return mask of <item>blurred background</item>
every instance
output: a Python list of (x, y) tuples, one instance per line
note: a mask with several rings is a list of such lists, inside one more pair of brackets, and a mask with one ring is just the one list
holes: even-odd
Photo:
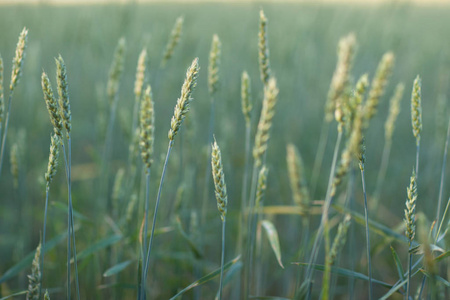
[[(2, 0), (0, 8), (0, 52), (4, 61), (6, 87), (8, 82), (17, 38), (23, 27), (29, 28), (28, 44), (22, 77), (14, 96), (3, 171), (0, 182), (0, 276), (17, 264), (35, 249), (40, 240), (45, 196), (44, 173), (47, 167), (51, 127), (40, 84), (41, 72), (45, 70), (55, 86), (55, 57), (61, 54), (67, 65), (73, 127), (73, 198), (77, 230), (77, 250), (82, 251), (98, 241), (117, 235), (117, 241), (79, 260), (79, 273), (83, 299), (105, 299), (112, 295), (126, 299), (135, 297), (133, 288), (136, 270), (137, 235), (142, 217), (142, 194), (137, 193), (137, 205), (128, 224), (125, 219), (132, 195), (122, 193), (117, 198), (117, 212), (98, 211), (98, 189), (100, 168), (109, 108), (106, 91), (109, 70), (118, 40), (123, 36), (126, 41), (125, 67), (120, 86), (111, 162), (107, 176), (109, 198), (113, 192), (114, 179), (119, 168), (127, 168), (136, 66), (139, 53), (145, 46), (148, 51), (147, 80), (152, 86), (155, 105), (155, 161), (151, 184), (151, 208), (154, 202), (167, 144), (167, 133), (186, 70), (193, 58), (198, 57), (201, 68), (191, 110), (182, 129), (183, 135), (175, 143), (165, 183), (158, 227), (168, 227), (169, 232), (156, 238), (155, 255), (159, 258), (150, 271), (150, 286), (161, 286), (152, 291), (153, 299), (167, 299), (196, 279), (219, 266), (220, 222), (212, 187), (206, 209), (208, 222), (191, 235), (202, 235), (203, 260), (199, 272), (192, 254), (172, 224), (175, 210), (181, 205), (181, 220), (191, 233), (193, 214), (201, 212), (206, 168), (208, 164), (208, 128), (210, 105), (207, 83), (208, 55), (213, 34), (217, 33), (222, 43), (222, 63), (220, 67), (220, 88), (216, 97), (216, 124), (214, 133), (221, 148), (229, 197), (229, 211), (226, 262), (234, 257), (244, 162), (244, 139), (245, 123), (241, 112), (240, 83), (241, 73), (246, 69), (251, 77), (254, 105), (253, 130), (258, 119), (263, 93), (258, 66), (258, 29), (259, 9), (263, 9), (269, 21), (268, 32), (271, 65), (280, 90), (267, 157), (270, 170), (265, 205), (293, 205), (286, 167), (286, 143), (295, 143), (305, 162), (306, 179), (309, 183), (318, 145), (326, 98), (337, 59), (336, 52), (339, 39), (351, 32), (355, 33), (358, 45), (353, 70), (354, 81), (366, 71), (372, 79), (381, 56), (388, 51), (395, 53), (395, 67), (377, 114), (366, 135), (367, 154), (366, 179), (369, 194), (374, 190), (384, 143), (384, 123), (388, 113), (390, 98), (397, 83), (404, 82), (405, 90), (395, 131), (389, 166), (382, 192), (380, 213), (371, 218), (393, 228), (402, 222), (406, 191), (415, 158), (415, 139), (411, 132), (410, 99), (413, 81), (418, 73), (422, 77), (423, 123), (418, 209), (432, 219), (435, 213), (448, 116), (449, 77), (450, 73), (449, 1), (331, 1), (166, 1), (14, 1)], [(292, 274), (296, 274), (298, 267), (291, 264), (297, 251), (297, 215), (270, 216), (278, 229), (286, 270), (281, 269), (269, 250), (265, 255), (262, 294), (289, 297), (292, 292)], [(66, 231), (66, 188), (62, 160), (51, 189), (47, 237), (53, 239)], [(65, 282), (65, 244), (63, 240), (46, 255), (46, 276), (44, 282), (57, 300), (63, 297)], [(374, 254), (374, 277), (389, 283), (397, 281), (389, 246)], [(324, 200), (336, 132), (333, 122), (314, 200)], [(26, 288), (29, 262), (7, 280), (0, 280), (1, 297)], [(173, 55), (164, 68), (160, 66), (166, 44), (175, 21), (180, 16), (184, 17), (182, 35)], [(115, 263), (109, 257), (134, 261), (119, 277), (102, 277), (103, 273)], [(19, 179), (16, 185), (10, 171), (10, 147), (16, 143), (19, 149)], [(207, 299), (216, 293), (217, 281), (203, 285), (202, 294)], [(362, 213), (362, 191), (357, 180), (355, 211)], [(355, 224), (356, 241), (363, 246), (364, 228)], [(365, 256), (361, 251), (357, 266), (359, 271), (365, 272)], [(336, 298), (347, 299), (345, 293), (336, 288)], [(364, 281), (354, 294), (363, 293), (367, 287)], [(383, 295), (387, 289), (377, 286), (376, 295)], [(383, 239), (373, 233), (374, 246)], [(313, 219), (313, 227), (318, 224), (319, 217)], [(445, 186), (444, 199), (450, 196)], [(398, 243), (399, 248), (405, 250), (406, 246)]]

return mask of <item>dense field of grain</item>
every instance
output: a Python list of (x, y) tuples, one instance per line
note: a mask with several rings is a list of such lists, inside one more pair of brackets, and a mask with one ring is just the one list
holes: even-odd
[[(448, 34), (450, 7), (416, 6), (404, 4), (386, 4), (381, 6), (291, 4), (181, 4), (62, 6), (0, 6), (0, 52), (4, 65), (5, 102), (8, 103), (10, 73), (18, 36), (24, 26), (29, 30), (21, 78), (14, 90), (0, 182), (0, 298), (26, 290), (35, 250), (42, 238), (46, 192), (46, 174), (52, 128), (41, 87), (41, 74), (45, 70), (57, 96), (55, 58), (61, 55), (66, 65), (72, 122), (71, 143), (71, 175), (79, 284), (82, 299), (136, 299), (140, 275), (141, 237), (146, 195), (145, 167), (140, 155), (130, 159), (136, 68), (142, 48), (148, 51), (145, 85), (150, 84), (154, 103), (154, 150), (148, 189), (149, 197), (148, 243), (157, 193), (166, 155), (171, 118), (188, 68), (197, 56), (200, 68), (189, 111), (174, 140), (162, 190), (146, 285), (147, 299), (169, 299), (193, 282), (221, 268), (221, 214), (218, 210), (213, 177), (211, 173), (211, 145), (213, 133), (220, 149), (228, 201), (226, 215), (225, 264), (238, 257), (224, 272), (223, 299), (246, 298), (246, 292), (258, 299), (290, 299), (306, 297), (297, 292), (305, 279), (305, 267), (293, 262), (309, 262), (327, 191), (335, 144), (338, 137), (337, 122), (324, 123), (325, 106), (337, 61), (337, 50), (340, 39), (353, 32), (356, 38), (356, 50), (349, 80), (352, 91), (360, 76), (366, 72), (371, 83), (384, 52), (393, 51), (395, 62), (376, 114), (365, 133), (366, 156), (364, 170), (370, 225), (370, 253), (373, 278), (373, 298), (381, 297), (398, 286), (391, 299), (406, 297), (406, 283), (400, 287), (400, 263), (408, 270), (408, 239), (405, 235), (404, 212), (411, 173), (416, 164), (416, 143), (411, 124), (411, 95), (416, 75), (422, 78), (422, 117), (416, 209), (417, 223), (415, 241), (427, 245), (424, 232), (431, 231), (433, 252), (428, 254), (426, 245), (413, 255), (414, 275), (410, 281), (411, 295), (422, 292), (422, 298), (443, 299), (449, 295), (448, 234), (435, 244), (434, 237), (441, 220), (431, 229), (437, 210), (449, 111), (447, 97), (450, 93), (450, 42)], [(369, 293), (368, 268), (364, 214), (364, 198), (358, 161), (352, 157), (350, 167), (334, 197), (325, 232), (332, 243), (347, 210), (352, 215), (345, 244), (339, 253), (331, 273), (329, 299), (369, 299)], [(267, 34), (271, 71), (279, 91), (264, 163), (268, 170), (266, 188), (259, 213), (247, 214), (241, 205), (246, 156), (246, 124), (241, 105), (241, 75), (245, 69), (250, 77), (252, 100), (250, 143), (253, 147), (265, 95), (258, 62), (258, 36), (261, 8), (268, 20)], [(43, 286), (54, 300), (67, 297), (67, 264), (68, 188), (61, 148), (58, 168), (50, 187), (46, 237), (48, 250), (45, 255)], [(405, 86), (395, 127), (385, 179), (378, 191), (376, 186), (385, 144), (385, 122), (389, 112), (389, 102), (399, 82)], [(311, 199), (309, 210), (295, 201), (287, 160), (287, 144), (294, 144), (303, 159), (302, 175)], [(119, 77), (115, 120), (111, 121), (111, 103), (107, 85), (116, 46), (122, 37), (125, 48), (123, 74)], [(217, 34), (221, 42), (218, 87), (212, 98), (208, 86), (208, 66), (213, 34)], [(212, 299), (219, 290), (219, 271), (212, 279), (184, 293), (182, 299)], [(173, 26), (180, 15), (183, 19), (181, 36), (172, 56), (162, 65), (164, 52)], [(312, 179), (323, 126), (330, 127), (316, 189)], [(327, 296), (321, 269), (312, 274), (311, 299)], [(449, 196), (448, 171), (444, 170), (441, 217)], [(238, 234), (252, 218), (254, 223), (240, 248)], [(322, 241), (315, 264), (324, 264), (328, 245)], [(254, 159), (250, 152), (246, 202), (250, 194)], [(76, 273), (72, 262), (71, 295), (76, 298)], [(247, 240), (254, 244), (253, 263), (249, 266)], [(343, 134), (338, 153), (343, 153), (350, 134)], [(441, 233), (446, 233), (448, 216), (442, 222)], [(379, 193), (380, 206), (373, 205), (375, 192)], [(390, 245), (399, 256), (396, 264)], [(280, 242), (274, 240), (274, 227)], [(133, 161), (138, 169), (134, 178)], [(252, 270), (247, 281), (247, 268)]]

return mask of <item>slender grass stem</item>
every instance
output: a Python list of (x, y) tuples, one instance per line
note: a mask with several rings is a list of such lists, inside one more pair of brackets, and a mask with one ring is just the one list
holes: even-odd
[[(67, 299), (70, 300), (71, 298), (71, 261), (70, 263), (71, 257), (71, 223), (70, 212), (71, 214), (70, 205), (70, 197), (68, 200), (68, 215), (67, 222), (68, 220), (67, 245), (67, 295)], [(68, 184), (70, 182), (69, 167), (69, 163), (64, 143), (62, 141), (62, 146), (64, 157), (65, 164), (65, 168), (67, 180)]]
[(223, 299), (222, 298), (223, 280), (224, 259), (225, 249), (225, 231), (226, 219), (224, 216), (222, 223), (222, 241), (221, 260), (221, 269), (220, 276), (219, 295), (219, 300)]
[(68, 189), (69, 199), (70, 213), (71, 225), (73, 249), (74, 264), (75, 270), (76, 289), (77, 291), (77, 299), (80, 300), (79, 282), (78, 275), (77, 261), (76, 250), (76, 241), (74, 227), (73, 206), (72, 202), (72, 198), (71, 187), (72, 187), (71, 180), (71, 157), (72, 159), (71, 150), (71, 136), (69, 133), (68, 142), (68, 152), (69, 164), (68, 171), (69, 169), (68, 178)]
[[(142, 244), (142, 253), (146, 253), (147, 240), (148, 228), (148, 217), (149, 201), (149, 197), (150, 187), (149, 189), (150, 183), (150, 168), (148, 168), (146, 174), (146, 195), (145, 202), (144, 223), (144, 231), (142, 239), (143, 243)], [(144, 286), (145, 274), (143, 273), (141, 277), (142, 281), (141, 287), (142, 286)], [(142, 272), (145, 272), (144, 268), (142, 268)]]
[[(443, 160), (441, 171), (440, 185), (438, 203), (436, 217), (436, 222), (439, 223), (440, 216), (441, 212), (442, 199), (443, 195), (444, 180), (445, 174), (447, 155), (448, 151), (448, 146), (450, 138), (450, 118), (449, 120), (447, 132), (447, 135), (444, 149)], [(437, 239), (437, 234), (436, 237)]]
[(141, 289), (142, 289), (141, 294), (141, 299), (145, 299), (146, 282), (148, 271), (151, 249), (153, 241), (156, 222), (157, 215), (160, 202), (161, 193), (168, 162), (173, 144), (173, 140), (170, 140), (165, 160), (163, 169), (159, 186), (158, 191), (153, 218), (151, 233), (150, 238), (148, 245), (146, 257), (144, 267), (144, 274), (143, 283)]
[(372, 267), (371, 263), (370, 246), (369, 224), (368, 206), (367, 202), (367, 198), (365, 182), (364, 169), (361, 169), (361, 173), (362, 185), (364, 197), (364, 201), (365, 223), (366, 242), (367, 260), (368, 266), (369, 288), (369, 300), (371, 300), (373, 291), (372, 286)]
[(48, 207), (49, 189), (49, 185), (47, 182), (46, 189), (46, 195), (44, 213), (43, 235), (42, 243), (41, 258), (40, 257), (41, 263), (40, 261), (41, 269), (41, 273), (39, 289), (39, 299), (41, 299), (41, 294), (43, 281), (44, 271), (44, 256), (45, 252), (46, 232), (46, 227), (47, 215)]
[[(412, 254), (409, 254), (408, 257), (408, 272), (407, 285), (407, 289), (406, 300), (409, 300), (410, 290), (411, 279), (412, 263)], [(411, 249), (411, 244), (410, 242), (409, 249)]]
[(8, 103), (8, 108), (5, 121), (5, 126), (3, 134), (1, 147), (0, 158), (0, 178), (1, 176), (2, 166), (4, 154), (5, 147), (8, 129), (10, 113), (11, 108), (11, 104), (13, 93), (13, 91), (10, 92)]
[(313, 167), (313, 171), (311, 181), (311, 195), (314, 199), (317, 186), (318, 179), (322, 165), (325, 151), (329, 133), (329, 128), (330, 128), (329, 124), (326, 120), (324, 117), (323, 121), (319, 140), (318, 149), (315, 158)]
[[(332, 200), (331, 191), (332, 184), (335, 173), (335, 171), (339, 149), (342, 137), (342, 131), (338, 131), (338, 134), (334, 151), (331, 169), (328, 183), (327, 192), (323, 206), (323, 211), (320, 225), (318, 230), (316, 236), (311, 253), (309, 262), (306, 271), (305, 280), (310, 283), (314, 272), (313, 264), (315, 264), (319, 250), (323, 234), (324, 227), (326, 222), (328, 222), (328, 213), (330, 205)], [(308, 292), (307, 298), (311, 297), (310, 293), (311, 289)]]
[(247, 244), (247, 254), (245, 263), (244, 276), (244, 297), (246, 300), (249, 296), (251, 276), (252, 260), (251, 262), (252, 256), (252, 251), (251, 247), (252, 243), (252, 229), (255, 200), (256, 187), (257, 183), (257, 179), (258, 167), (254, 164), (252, 176), (252, 181), (249, 200), (249, 204), (246, 210), (247, 218), (247, 230), (246, 234)]
[(445, 219), (447, 213), (450, 205), (450, 198), (449, 198), (441, 220), (437, 233), (436, 232), (435, 242), (437, 242), (440, 233)]
[(331, 261), (329, 257), (330, 255), (330, 247), (329, 226), (328, 222), (326, 222), (324, 228), (325, 251), (325, 268), (322, 283), (322, 289), (321, 293), (322, 293), (321, 299), (324, 300), (328, 300), (329, 298), (330, 281), (331, 273)]
[(416, 172), (416, 180), (418, 180), (419, 168), (419, 161), (420, 145), (420, 139), (417, 143), (416, 148), (416, 170), (415, 168)]

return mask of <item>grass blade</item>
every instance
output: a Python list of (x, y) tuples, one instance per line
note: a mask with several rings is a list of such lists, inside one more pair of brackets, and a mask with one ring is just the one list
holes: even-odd
[[(212, 272), (201, 278), (195, 281), (188, 286), (182, 290), (177, 294), (171, 298), (169, 299), (171, 300), (175, 299), (193, 288), (203, 284), (211, 280), (220, 275), (221, 269), (220, 267)], [(225, 264), (223, 269), (224, 271), (228, 269), (235, 264), (240, 260), (240, 254), (239, 256), (232, 260), (226, 264)]]
[(116, 274), (121, 272), (122, 271), (132, 263), (135, 261), (133, 260), (129, 260), (117, 264), (111, 267), (104, 272), (103, 277), (109, 277)]
[(404, 271), (400, 260), (398, 256), (396, 251), (395, 250), (392, 246), (390, 246), (391, 252), (395, 262), (397, 270), (399, 277), (402, 281), (405, 279), (403, 275), (404, 273)]
[[(114, 235), (109, 237), (108, 237), (97, 242), (80, 252), (79, 253), (77, 259), (79, 261), (101, 250), (118, 242), (122, 239), (122, 235)], [(71, 261), (73, 264), (73, 259)]]
[(261, 225), (265, 228), (267, 235), (269, 241), (273, 251), (279, 264), (283, 269), (284, 267), (281, 260), (281, 252), (279, 240), (277, 231), (275, 227), (271, 222), (267, 220), (262, 220)]

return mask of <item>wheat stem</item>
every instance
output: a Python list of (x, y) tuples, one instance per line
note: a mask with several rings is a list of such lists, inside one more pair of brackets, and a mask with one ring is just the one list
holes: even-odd
[(224, 216), (222, 223), (222, 241), (221, 260), (221, 269), (220, 276), (219, 295), (219, 300), (222, 300), (223, 279), (224, 262), (225, 246), (225, 233), (226, 217)]
[(164, 164), (161, 178), (158, 190), (157, 198), (155, 206), (152, 224), (152, 226), (150, 238), (148, 245), (146, 257), (144, 267), (144, 272), (142, 288), (141, 295), (142, 299), (145, 299), (146, 280), (147, 278), (151, 249), (153, 241), (157, 215), (160, 202), (161, 193), (167, 166), (173, 144), (173, 140), (170, 140), (169, 143), (167, 152)]
[[(443, 160), (441, 171), (440, 185), (438, 203), (437, 211), (436, 216), (436, 222), (439, 223), (441, 207), (442, 204), (443, 190), (445, 173), (447, 156), (448, 150), (448, 146), (450, 138), (450, 118), (449, 120), (447, 132), (447, 135), (444, 149)], [(436, 237), (437, 239), (437, 234)]]
[(372, 284), (372, 267), (371, 263), (370, 246), (369, 224), (368, 206), (367, 201), (366, 187), (365, 183), (364, 168), (361, 168), (361, 173), (362, 185), (364, 197), (364, 204), (365, 222), (366, 244), (366, 250), (368, 266), (369, 288), (369, 300), (371, 300), (373, 291)]
[(328, 141), (329, 129), (330, 128), (329, 121), (328, 123), (324, 117), (323, 121), (319, 140), (318, 149), (315, 157), (312, 174), (311, 181), (311, 197), (315, 197), (316, 188), (317, 188), (318, 179), (322, 165), (325, 151), (327, 142)]
[(11, 108), (11, 104), (13, 92), (11, 92), (9, 96), (7, 113), (6, 114), (5, 125), (1, 147), (0, 158), (0, 175), (1, 177), (2, 165), (6, 141), (8, 129), (10, 113)]
[[(337, 161), (338, 154), (341, 141), (342, 137), (342, 131), (338, 131), (338, 134), (334, 151), (333, 157), (329, 179), (325, 201), (322, 209), (323, 211), (320, 225), (316, 235), (311, 253), (309, 262), (307, 267), (306, 272), (305, 280), (311, 283), (311, 281), (314, 271), (313, 265), (315, 264), (323, 235), (323, 232), (325, 224), (328, 220), (328, 211), (332, 201), (331, 190), (333, 182), (335, 176), (335, 172)], [(308, 290), (308, 299), (310, 296), (311, 290)]]

